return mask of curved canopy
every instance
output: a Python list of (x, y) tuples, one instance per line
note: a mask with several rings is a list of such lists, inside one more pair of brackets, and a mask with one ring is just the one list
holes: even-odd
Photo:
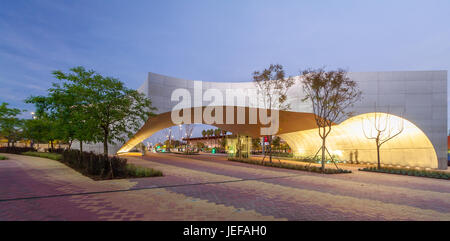
[[(118, 150), (118, 153), (128, 152), (135, 146), (158, 131), (175, 125), (171, 119), (172, 112), (167, 112), (158, 115), (150, 117), (139, 131)], [(279, 111), (279, 125), (278, 134), (287, 133), (317, 128), (317, 126), (314, 118), (314, 114), (310, 113), (306, 113), (285, 111)], [(233, 115), (234, 113), (234, 123), (237, 123), (237, 113), (240, 111), (245, 111), (245, 124), (210, 124), (212, 125), (231, 132), (254, 137), (260, 137), (260, 128), (270, 126), (268, 125), (260, 125), (261, 121), (257, 121), (258, 124), (249, 124), (249, 115), (250, 111), (266, 111), (265, 109), (248, 107), (230, 107), (234, 108)], [(194, 113), (200, 110), (202, 114), (206, 107), (194, 107), (189, 108), (191, 112), (191, 123), (200, 124), (208, 124), (203, 121), (203, 117), (201, 122), (195, 122), (194, 117)], [(224, 109), (229, 107), (223, 106), (223, 123), (226, 123), (227, 111)], [(183, 111), (187, 111), (189, 109), (183, 109)], [(178, 112), (179, 110), (174, 111)]]
[[(438, 168), (438, 161), (435, 149), (425, 133), (414, 124), (407, 120), (394, 115), (389, 115), (392, 123), (402, 123), (404, 129), (399, 135), (383, 144), (381, 148), (381, 163), (386, 164), (415, 167)], [(366, 138), (363, 131), (363, 119), (374, 122), (374, 113), (366, 113), (348, 119), (333, 127), (327, 139), (327, 146), (331, 154), (338, 156), (341, 160), (376, 163), (377, 157), (375, 140)], [(287, 142), (296, 156), (313, 156), (321, 146), (321, 139), (318, 134), (317, 127), (313, 113), (307, 113), (284, 111), (279, 111), (279, 128), (277, 134)], [(119, 149), (118, 153), (128, 152), (135, 146), (158, 131), (175, 125), (171, 119), (172, 112), (167, 112), (149, 118), (139, 131)], [(227, 108), (233, 108), (234, 123), (237, 123), (237, 112), (244, 112), (246, 117), (244, 124), (212, 124), (212, 125), (231, 132), (254, 137), (261, 136), (260, 129), (269, 125), (261, 125), (259, 120), (256, 124), (249, 124), (249, 111), (266, 111), (266, 109), (246, 107), (224, 107), (223, 114), (223, 123), (226, 123)], [(193, 107), (182, 111), (191, 111), (191, 123), (200, 124), (210, 124), (203, 121), (196, 122), (194, 116), (195, 112), (203, 113), (206, 107)]]

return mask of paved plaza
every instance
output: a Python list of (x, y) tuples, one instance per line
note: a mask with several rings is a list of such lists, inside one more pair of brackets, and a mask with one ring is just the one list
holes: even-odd
[(4, 154), (10, 160), (0, 160), (0, 220), (450, 220), (450, 181), (444, 180), (364, 172), (355, 171), (350, 174), (327, 175), (291, 170), (258, 166), (227, 161), (224, 156), (198, 155), (187, 156), (174, 154), (148, 154), (144, 157), (127, 157), (130, 163), (153, 168), (163, 171), (164, 177), (115, 180), (94, 181), (56, 161), (35, 157)]

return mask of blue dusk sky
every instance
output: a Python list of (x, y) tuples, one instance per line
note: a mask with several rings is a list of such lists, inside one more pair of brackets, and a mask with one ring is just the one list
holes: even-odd
[(338, 1), (324, 0), (320, 1), (210, 0), (201, 1), (171, 0), (158, 1), (88, 0), (34, 0), (1, 0), (0, 5), (0, 102), (8, 102), (11, 106), (26, 109), (24, 117), (28, 117), (34, 106), (24, 104), (22, 100), (31, 95), (43, 95), (55, 79), (50, 75), (53, 70), (67, 70), (71, 67), (81, 65), (107, 75), (119, 78), (130, 88), (138, 88), (147, 77), (147, 71), (182, 78), (209, 81), (251, 81), (251, 73), (274, 63), (283, 64), (289, 75), (297, 75), (300, 69), (325, 66), (329, 68), (342, 67), (352, 71), (431, 70), (450, 70), (450, 1), (415, 0)]

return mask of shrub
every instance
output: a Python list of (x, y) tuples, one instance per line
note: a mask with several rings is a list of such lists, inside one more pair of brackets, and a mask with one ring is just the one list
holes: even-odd
[(55, 153), (39, 152), (33, 152), (29, 151), (31, 152), (24, 152), (20, 154), (31, 156), (46, 158), (54, 160), (61, 160), (62, 156), (63, 155)]
[[(299, 165), (286, 163), (276, 162), (263, 162), (249, 159), (229, 158), (228, 159), (228, 160), (233, 161), (251, 164), (266, 166), (281, 168), (291, 169), (295, 170), (308, 171), (313, 172), (322, 173), (322, 171), (320, 167), (315, 166)], [(326, 168), (324, 171), (325, 174), (332, 174), (347, 173), (351, 173), (351, 171), (350, 170), (340, 169), (334, 169)]]
[(0, 153), (7, 153), (16, 154), (20, 154), (24, 152), (34, 151), (35, 153), (36, 149), (29, 147), (14, 147), (10, 146), (12, 147), (0, 147)]
[[(61, 161), (73, 168), (88, 176), (92, 176), (103, 179), (111, 178), (111, 173), (115, 178), (126, 177), (127, 173), (126, 166), (127, 160), (116, 156), (110, 157), (106, 155), (98, 154), (91, 152), (82, 152), (78, 150), (64, 150), (62, 154), (62, 159)], [(112, 174), (111, 171), (111, 165), (112, 167)]]
[(406, 175), (411, 176), (426, 177), (431, 178), (446, 179), (450, 179), (450, 173), (442, 171), (432, 170), (426, 170), (408, 169), (404, 168), (384, 167), (380, 168), (382, 169), (378, 169), (375, 167), (365, 167), (367, 168), (362, 168), (358, 170), (362, 171), (377, 172), (391, 174)]
[(63, 148), (48, 148), (50, 149), (45, 149), (45, 151), (51, 153), (56, 153), (61, 154), (66, 150)]
[(1, 156), (0, 154), (0, 160), (7, 160), (8, 158), (4, 156)]
[(132, 164), (128, 164), (126, 159), (115, 156), (111, 157), (103, 154), (96, 154), (92, 152), (82, 152), (78, 150), (63, 150), (61, 161), (71, 167), (83, 174), (91, 177), (95, 179), (111, 179), (111, 165), (114, 178), (140, 177), (163, 176), (162, 172), (150, 168), (138, 167)]
[(127, 167), (127, 175), (131, 177), (148, 177), (159, 176), (163, 176), (162, 172), (161, 171), (150, 168), (136, 166), (133, 164), (127, 164), (126, 169)]

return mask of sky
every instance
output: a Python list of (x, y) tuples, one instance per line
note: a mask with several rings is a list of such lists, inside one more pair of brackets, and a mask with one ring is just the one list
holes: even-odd
[(308, 1), (292, 0), (275, 1), (257, 0), (167, 0), (163, 1), (83, 0), (70, 1), (66, 0), (1, 0), (0, 5), (0, 102), (8, 102), (11, 106), (28, 110), (23, 115), (28, 118), (34, 106), (24, 104), (23, 100), (31, 95), (43, 95), (55, 80), (50, 73), (54, 70), (67, 70), (72, 67), (80, 65), (106, 75), (116, 77), (125, 82), (127, 87), (136, 89), (145, 81), (148, 71), (186, 79), (209, 81), (251, 81), (251, 72), (264, 68), (273, 63), (282, 64), (289, 75), (298, 75), (301, 69), (325, 66), (330, 69), (340, 67), (353, 71), (432, 70), (450, 70), (450, 1), (380, 0), (355, 1), (337, 0)]

